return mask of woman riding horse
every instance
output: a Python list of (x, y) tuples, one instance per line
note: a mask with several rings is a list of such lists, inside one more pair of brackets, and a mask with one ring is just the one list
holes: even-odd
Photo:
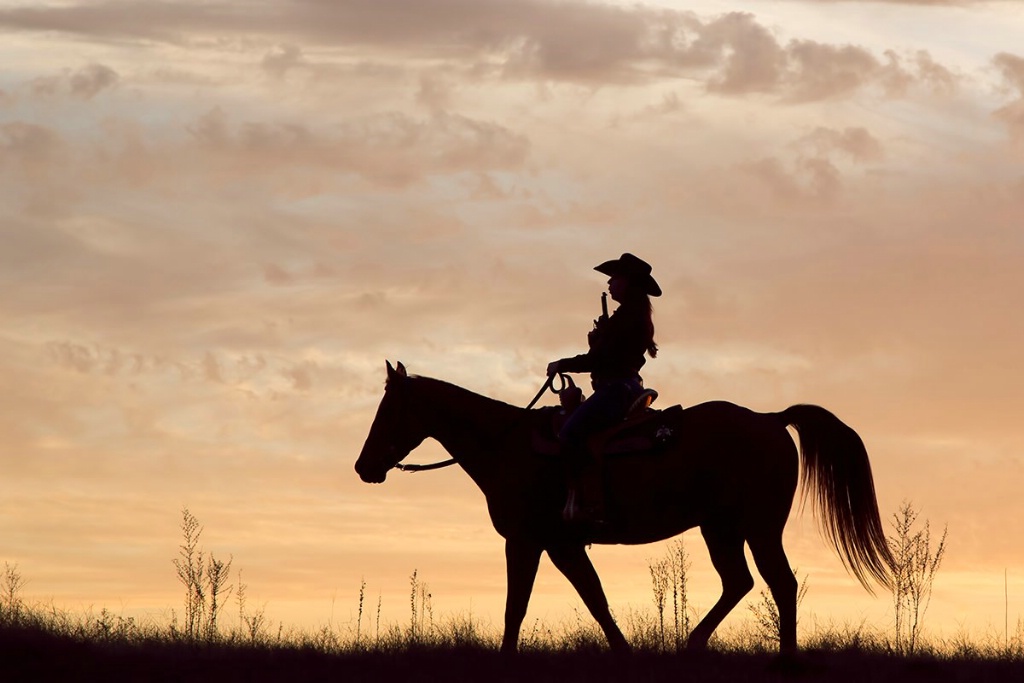
[(648, 263), (630, 253), (624, 253), (620, 258), (604, 262), (595, 267), (596, 271), (609, 275), (608, 288), (611, 298), (620, 305), (610, 317), (605, 313), (595, 323), (588, 336), (589, 350), (583, 354), (551, 362), (546, 369), (549, 377), (557, 373), (590, 373), (594, 393), (571, 414), (560, 431), (559, 442), (569, 475), (569, 491), (563, 515), (566, 522), (596, 524), (603, 522), (603, 493), (599, 473), (588, 472), (596, 465), (595, 459), (589, 456), (587, 444), (589, 437), (623, 419), (630, 407), (644, 390), (639, 372), (646, 362), (645, 353), (654, 358), (657, 354), (650, 296), (661, 296), (662, 291), (651, 274), (652, 268)]

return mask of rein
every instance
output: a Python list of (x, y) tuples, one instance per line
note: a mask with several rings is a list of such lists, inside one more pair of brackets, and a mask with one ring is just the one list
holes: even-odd
[[(567, 387), (573, 385), (572, 379), (567, 375), (563, 373), (556, 373), (547, 377), (545, 382), (534, 397), (526, 407), (526, 411), (532, 409), (546, 391), (550, 389), (552, 393), (558, 394)], [(456, 464), (454, 457), (450, 459), (428, 464), (409, 464), (397, 463), (393, 468), (406, 472), (419, 472), (443, 468)], [(555, 389), (554, 382), (556, 376), (559, 380), (559, 388)]]

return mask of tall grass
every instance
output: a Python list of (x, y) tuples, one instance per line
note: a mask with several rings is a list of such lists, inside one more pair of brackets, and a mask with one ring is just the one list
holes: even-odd
[(181, 528), (184, 540), (179, 548), (179, 557), (173, 560), (178, 579), (185, 588), (184, 619), (184, 636), (189, 639), (200, 639), (213, 640), (219, 635), (218, 618), (233, 588), (229, 583), (232, 558), (225, 562), (216, 558), (211, 554), (205, 554), (199, 543), (203, 528), (186, 507), (182, 511)]
[[(649, 560), (648, 566), (652, 581), (652, 589), (657, 618), (657, 650), (662, 651), (671, 650), (678, 651), (683, 648), (691, 630), (691, 614), (688, 598), (688, 571), (691, 565), (682, 537), (672, 540), (664, 557), (654, 560)], [(671, 621), (666, 628), (666, 611), (671, 605)]]
[[(332, 656), (390, 655), (413, 652), (496, 651), (500, 642), (500, 628), (469, 614), (436, 614), (431, 590), (416, 569), (409, 575), (408, 620), (401, 624), (381, 623), (382, 595), (378, 592), (375, 618), (367, 604), (367, 583), (364, 577), (353, 594), (357, 616), (353, 624), (330, 624), (312, 632), (270, 626), (263, 607), (254, 610), (248, 605), (249, 591), (238, 569), (235, 595), (239, 618), (228, 627), (216, 618), (231, 594), (228, 578), (232, 561), (218, 562), (199, 545), (202, 529), (195, 517), (183, 510), (182, 543), (174, 563), (177, 577), (185, 589), (183, 623), (172, 617), (170, 624), (141, 621), (102, 608), (98, 613), (72, 614), (50, 605), (28, 605), (22, 595), (26, 583), (17, 566), (6, 562), (0, 580), (0, 644), (19, 641), (6, 636), (27, 633), (74, 643), (103, 644), (140, 650), (178, 648), (182, 651), (221, 649), (252, 651), (285, 650)], [(681, 538), (668, 546), (665, 556), (649, 561), (653, 598), (652, 606), (625, 609), (620, 619), (627, 638), (641, 655), (676, 656), (682, 649), (695, 615), (687, 597), (689, 559)], [(864, 624), (821, 623), (811, 615), (802, 620), (801, 647), (814, 652), (858, 654), (872, 657), (901, 658), (908, 655), (899, 636)], [(978, 640), (961, 633), (950, 639), (927, 639), (918, 631), (913, 656), (959, 662), (989, 661), (1021, 666), (1013, 671), (1024, 672), (1024, 624), (1019, 619), (1014, 633), (993, 633)], [(577, 607), (571, 617), (557, 623), (527, 622), (521, 637), (521, 650), (527, 655), (576, 655), (606, 652), (605, 638), (588, 613)], [(778, 627), (770, 618), (768, 595), (763, 594), (761, 607), (771, 623), (746, 622), (723, 629), (711, 642), (711, 648), (723, 656), (763, 656), (774, 652), (767, 632)], [(806, 576), (801, 585), (801, 595), (807, 590)]]
[(898, 651), (913, 654), (917, 649), (924, 623), (924, 618), (930, 603), (935, 576), (943, 560), (946, 547), (947, 531), (945, 527), (937, 544), (933, 549), (929, 523), (926, 519), (921, 526), (915, 525), (920, 514), (909, 501), (904, 501), (892, 519), (893, 533), (888, 539), (894, 560), (894, 588), (893, 593), (895, 646)]

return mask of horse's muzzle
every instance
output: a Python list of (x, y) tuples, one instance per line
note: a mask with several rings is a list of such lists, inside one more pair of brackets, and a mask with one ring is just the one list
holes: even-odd
[(355, 469), (357, 473), (363, 482), (377, 484), (382, 483), (385, 481), (388, 469), (374, 468), (360, 467), (360, 464), (357, 462)]

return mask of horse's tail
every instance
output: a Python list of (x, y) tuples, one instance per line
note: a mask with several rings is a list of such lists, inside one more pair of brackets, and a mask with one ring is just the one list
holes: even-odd
[(825, 533), (838, 552), (845, 565), (869, 592), (873, 592), (867, 580), (868, 574), (889, 590), (893, 587), (892, 570), (894, 562), (880, 519), (868, 455), (859, 435), (828, 410), (814, 405), (795, 405), (776, 415), (786, 424), (794, 427), (799, 435), (802, 469), (801, 497), (805, 500), (809, 489), (819, 511), (819, 519)]

